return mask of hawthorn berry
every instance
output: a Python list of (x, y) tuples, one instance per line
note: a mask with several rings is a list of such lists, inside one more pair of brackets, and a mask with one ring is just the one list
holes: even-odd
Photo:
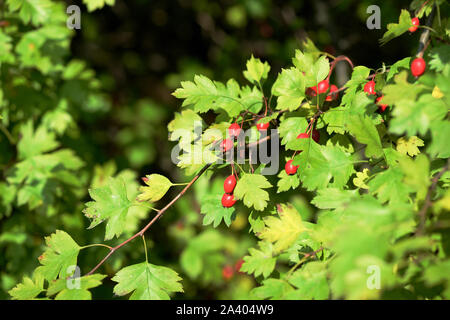
[(300, 133), (297, 137), (297, 139), (305, 139), (309, 138), (309, 134), (307, 133)]
[(317, 143), (319, 143), (320, 138), (320, 134), (318, 130), (314, 129), (313, 128), (312, 135), (312, 139)]
[(370, 95), (372, 95), (376, 94), (375, 89), (375, 83), (372, 79), (371, 81), (368, 81), (364, 86), (364, 92), (365, 92)]
[(418, 27), (420, 24), (419, 18), (415, 17), (411, 19), (411, 23), (414, 25), (408, 29), (411, 33), (415, 32), (418, 28)]
[(411, 72), (413, 76), (418, 77), (422, 75), (425, 71), (426, 67), (426, 63), (424, 59), (419, 57), (419, 58), (414, 59), (411, 64)]
[(333, 83), (330, 87), (330, 91), (325, 100), (327, 101), (331, 101), (335, 100), (338, 96), (338, 87), (335, 85)]
[[(316, 93), (321, 94), (327, 92), (327, 91), (329, 87), (329, 83), (327, 79), (320, 81), (317, 86), (313, 87), (309, 87), (311, 88), (310, 93), (310, 95), (315, 96), (318, 94)], [(312, 93), (311, 91), (312, 89)]]
[(220, 148), (225, 152), (226, 152), (232, 148), (233, 148), (234, 145), (232, 140), (230, 139), (224, 139), (220, 144)]
[(233, 191), (236, 185), (236, 179), (234, 175), (231, 175), (227, 177), (224, 182), (224, 189), (225, 193), (231, 194)]
[(228, 208), (232, 207), (235, 203), (236, 201), (233, 194), (224, 193), (222, 197), (221, 202), (223, 206), (223, 207)]
[(384, 97), (383, 95), (381, 96), (376, 99), (376, 103), (379, 107), (379, 111), (382, 112), (386, 111), (384, 110), (389, 106), (386, 104), (382, 104), (378, 102)]
[(299, 166), (295, 166), (292, 164), (293, 160), (290, 160), (286, 162), (285, 166), (285, 170), (288, 175), (292, 175), (296, 173)]
[(230, 280), (233, 276), (234, 272), (233, 267), (229, 265), (225, 265), (222, 270), (222, 275), (225, 280)]
[(240, 132), (241, 132), (241, 128), (238, 123), (233, 123), (229, 126), (228, 130), (230, 137), (239, 136)]
[(318, 93), (321, 94), (327, 92), (328, 88), (329, 88), (329, 84), (328, 80), (323, 80), (319, 82), (317, 88), (314, 88), (317, 90), (318, 88)]
[(258, 131), (266, 131), (268, 128), (270, 124), (271, 123), (258, 123), (257, 126)]

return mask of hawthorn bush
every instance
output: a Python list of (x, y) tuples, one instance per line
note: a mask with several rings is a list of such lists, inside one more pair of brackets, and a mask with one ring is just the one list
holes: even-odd
[[(310, 40), (305, 40), (281, 73), (273, 74), (269, 63), (251, 55), (242, 74), (248, 82), (242, 85), (232, 78), (224, 83), (197, 74), (192, 81), (184, 81), (172, 94), (181, 101), (182, 109), (168, 125), (169, 140), (176, 142), (181, 153), (175, 164), (187, 178), (173, 181), (159, 172), (148, 172), (139, 184), (136, 173), (130, 170), (117, 171), (112, 163), (95, 167), (92, 174), (83, 170), (84, 161), (74, 151), (80, 135), (77, 120), (93, 111), (108, 110), (110, 102), (94, 73), (80, 60), (67, 60), (72, 33), (65, 27), (64, 5), (49, 1), (9, 1), (0, 34), (2, 162), (5, 180), (0, 184), (2, 191), (2, 225), (0, 243), (9, 243), (1, 262), (5, 267), (2, 276), (3, 288), (16, 281), (9, 273), (26, 274), (8, 293), (13, 299), (90, 299), (94, 290), (113, 287), (108, 294), (136, 299), (166, 299), (194, 295), (197, 289), (192, 283), (214, 284), (218, 290), (238, 275), (248, 274), (217, 298), (272, 299), (450, 299), (450, 234), (449, 149), (450, 61), (448, 4), (443, 1), (412, 1), (410, 11), (401, 10), (398, 23), (392, 23), (380, 41), (382, 45), (407, 33), (421, 33), (416, 56), (399, 58), (397, 62), (374, 69), (354, 64), (351, 57), (323, 52)], [(168, 265), (154, 251), (165, 244), (148, 237), (175, 209), (184, 213), (183, 220), (165, 226), (177, 240), (179, 263)], [(271, 156), (279, 155), (277, 175), (265, 175), (268, 165), (246, 156), (243, 164), (234, 158), (236, 150), (267, 146), (279, 137), (281, 142), (271, 149)], [(347, 64), (352, 70), (350, 79), (340, 87), (334, 84), (336, 64)], [(84, 225), (80, 212), (91, 222), (86, 233), (80, 231)], [(242, 230), (248, 222), (249, 234), (229, 235), (236, 230)], [(100, 7), (97, 1), (84, 1), (90, 10)], [(198, 229), (195, 205), (202, 216), (202, 227)], [(20, 264), (38, 257), (38, 265)], [(39, 236), (48, 233), (42, 248)], [(189, 195), (194, 198), (193, 204), (185, 200)], [(164, 206), (156, 205), (167, 198)]]

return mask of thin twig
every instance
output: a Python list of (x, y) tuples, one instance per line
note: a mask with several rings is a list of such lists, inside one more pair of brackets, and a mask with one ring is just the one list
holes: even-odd
[(428, 190), (424, 203), (421, 209), (418, 214), (419, 216), (419, 225), (417, 229), (416, 234), (418, 236), (423, 234), (425, 226), (426, 218), (426, 214), (429, 208), (431, 207), (432, 203), (431, 197), (436, 187), (439, 180), (445, 172), (449, 170), (450, 162), (448, 159), (447, 163), (437, 175), (432, 179), (432, 183)]

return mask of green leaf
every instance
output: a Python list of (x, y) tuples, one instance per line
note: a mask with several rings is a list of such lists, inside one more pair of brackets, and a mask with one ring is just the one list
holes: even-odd
[(167, 192), (173, 184), (169, 179), (159, 174), (153, 174), (147, 175), (144, 181), (147, 186), (140, 186), (140, 193), (137, 198), (138, 201), (144, 201), (155, 202), (161, 199)]
[(286, 249), (293, 244), (301, 233), (307, 230), (307, 228), (303, 222), (300, 215), (292, 205), (281, 205), (278, 209), (278, 217), (269, 216), (264, 219), (266, 226), (258, 236), (262, 239), (274, 243), (274, 252), (280, 252)]
[(352, 157), (337, 147), (331, 146), (323, 146), (316, 143), (311, 139), (298, 139), (308, 141), (299, 141), (298, 150), (303, 150), (299, 155), (295, 156), (293, 164), (299, 166), (298, 173), (303, 186), (308, 190), (314, 190), (329, 187), (341, 188), (346, 185), (350, 177), (354, 171)]
[(246, 65), (247, 69), (243, 73), (246, 79), (250, 81), (252, 83), (259, 83), (262, 79), (266, 79), (270, 70), (270, 65), (266, 62), (262, 63), (260, 59), (252, 57), (247, 61)]
[(333, 209), (341, 207), (355, 199), (359, 194), (357, 190), (345, 190), (334, 188), (323, 189), (318, 191), (316, 195), (311, 202), (313, 204), (318, 208), (323, 209)]
[(47, 296), (51, 296), (56, 294), (54, 300), (91, 300), (92, 296), (89, 289), (96, 287), (102, 284), (102, 280), (106, 277), (106, 275), (96, 274), (91, 274), (93, 275), (84, 276), (80, 278), (67, 279), (63, 278), (50, 283), (49, 287), (47, 291)]
[(126, 186), (122, 178), (114, 178), (110, 177), (107, 185), (93, 189), (89, 189), (89, 194), (94, 201), (86, 202), (86, 207), (83, 211), (86, 217), (92, 219), (89, 228), (93, 228), (107, 219), (105, 236), (105, 240), (111, 239), (115, 236), (119, 237), (122, 233), (125, 227), (128, 210), (133, 203), (128, 199)]
[(446, 69), (448, 70), (450, 67), (450, 51), (448, 45), (439, 45), (441, 46), (436, 46), (431, 49), (429, 54), (431, 58), (428, 63), (429, 67), (431, 70), (435, 70), (437, 72), (442, 72)]
[(370, 193), (377, 196), (380, 200), (383, 203), (387, 202), (391, 203), (402, 202), (406, 203), (408, 201), (409, 197), (410, 188), (409, 188), (403, 184), (403, 180), (404, 176), (401, 170), (397, 167), (391, 167), (384, 171), (377, 173), (368, 183)]
[(44, 126), (38, 127), (34, 132), (32, 120), (31, 120), (24, 124), (21, 128), (20, 132), (21, 136), (18, 146), (19, 160), (27, 159), (32, 157), (52, 150), (59, 146), (59, 143), (55, 139), (55, 135), (47, 130)]
[(261, 211), (267, 206), (267, 202), (269, 199), (269, 193), (263, 189), (273, 187), (270, 183), (263, 175), (257, 174), (249, 174), (245, 173), (238, 181), (234, 191), (234, 195), (236, 200), (243, 200), (244, 204), (248, 207), (254, 207), (255, 210)]
[(289, 175), (287, 174), (285, 170), (281, 170), (279, 174), (278, 173), (278, 178), (280, 178), (277, 183), (277, 193), (287, 191), (292, 188), (292, 189), (296, 189), (300, 184), (300, 180), (297, 174)]
[(44, 278), (50, 281), (55, 279), (58, 277), (64, 279), (72, 274), (68, 274), (69, 270), (73, 271), (73, 267), (77, 265), (77, 258), (80, 248), (76, 242), (65, 232), (57, 229), (52, 235), (45, 238), (46, 244), (46, 248), (43, 254), (39, 258), (41, 266), (36, 269)]
[[(12, 40), (12, 38), (1, 30), (0, 31), (0, 63), (5, 62), (13, 64), (15, 60), (15, 56), (12, 52), (13, 45), (11, 44)], [(1, 98), (2, 94), (0, 94), (0, 106), (1, 104)]]
[(183, 292), (182, 286), (180, 282), (181, 279), (177, 273), (169, 268), (155, 265), (145, 262), (126, 267), (117, 272), (111, 280), (117, 282), (113, 290), (116, 295), (122, 296), (131, 293), (130, 300), (169, 300), (170, 298), (169, 294), (175, 292)]
[(413, 190), (417, 192), (417, 198), (419, 201), (425, 199), (426, 194), (428, 190), (429, 185), (431, 184), (430, 179), (430, 163), (426, 155), (420, 153), (415, 159), (407, 158), (407, 157), (399, 159), (399, 165), (405, 176), (403, 181), (405, 186), (410, 186)]
[[(388, 85), (383, 90), (384, 96), (383, 101), (388, 104), (396, 104), (392, 112), (393, 118), (390, 124), (389, 130), (394, 133), (401, 134), (405, 132), (410, 136), (419, 134), (424, 136), (432, 121), (444, 119), (448, 111), (448, 108), (443, 100), (434, 98), (431, 94), (424, 94), (416, 99), (418, 93), (422, 90), (420, 85)], [(400, 95), (396, 92), (394, 92), (395, 88), (399, 89)], [(403, 72), (398, 75), (406, 77)], [(412, 91), (407, 91), (409, 87)]]
[(282, 69), (281, 73), (278, 76), (272, 88), (273, 95), (278, 96), (276, 110), (283, 110), (288, 109), (289, 111), (293, 111), (299, 108), (301, 104), (305, 99), (305, 82), (304, 77), (298, 69), (294, 68), (288, 69)]
[(370, 158), (371, 157), (379, 158), (379, 157), (383, 156), (383, 149), (380, 137), (378, 132), (373, 122), (369, 117), (355, 114), (352, 114), (348, 116), (346, 125), (350, 133), (361, 143), (367, 145), (365, 151), (366, 156)]
[(411, 21), (411, 17), (408, 11), (403, 9), (402, 8), (401, 13), (399, 19), (399, 23), (391, 23), (386, 26), (388, 30), (384, 33), (383, 38), (379, 40), (382, 46), (383, 45), (406, 32), (409, 28), (413, 26)]
[(199, 75), (194, 76), (194, 82), (188, 81), (181, 82), (182, 88), (177, 89), (173, 94), (176, 97), (180, 99), (184, 99), (182, 106), (193, 105), (195, 112), (203, 113), (212, 110), (216, 111), (221, 108), (227, 112), (230, 117), (235, 117), (243, 110), (245, 106), (240, 100), (240, 88), (237, 82), (233, 79), (229, 80), (226, 85), (216, 81), (214, 82), (205, 76)]
[(250, 248), (249, 251), (250, 255), (243, 258), (244, 262), (240, 269), (241, 272), (245, 272), (249, 274), (254, 274), (255, 278), (261, 275), (266, 279), (272, 273), (275, 267), (276, 262), (276, 258), (272, 256), (273, 252), (273, 247), (271, 243), (264, 241), (260, 241), (258, 244), (261, 250)]
[(335, 146), (339, 148), (343, 151), (350, 154), (354, 152), (354, 147), (352, 143), (349, 138), (345, 135), (338, 134), (334, 134), (331, 138), (327, 140), (326, 145), (327, 146)]
[(347, 131), (346, 122), (347, 124), (346, 118), (347, 120), (349, 110), (345, 107), (338, 107), (330, 110), (323, 115), (323, 119), (324, 121), (327, 125), (327, 131), (329, 134), (336, 133), (342, 135)]
[(45, 22), (50, 18), (51, 10), (53, 3), (48, 0), (7, 0), (7, 4), (8, 4), (11, 11), (15, 11), (20, 10), (19, 15), (23, 22), (27, 24), (31, 21), (33, 25), (37, 25), (41, 24)]
[(305, 118), (301, 117), (290, 117), (282, 120), (278, 128), (278, 131), (282, 139), (281, 143), (284, 145), (291, 141), (296, 141), (298, 135), (303, 132), (307, 132), (306, 131), (308, 124)]
[(450, 137), (450, 123), (447, 121), (433, 121), (430, 127), (431, 129), (431, 134), (432, 138), (431, 143), (427, 151), (433, 156), (444, 159), (450, 157), (450, 150), (448, 142), (448, 137)]
[(22, 282), (18, 284), (12, 289), (8, 292), (12, 299), (19, 300), (30, 300), (36, 298), (44, 289), (44, 279), (39, 273), (35, 271), (32, 279), (26, 276), (23, 278)]
[(424, 146), (424, 141), (416, 136), (413, 136), (408, 138), (406, 137), (402, 137), (397, 140), (397, 146), (396, 148), (399, 153), (405, 155), (415, 156), (420, 153), (420, 151), (417, 147)]
[(91, 12), (97, 9), (101, 9), (102, 8), (106, 5), (114, 6), (115, 2), (115, 0), (83, 0), (83, 3), (87, 6), (88, 10), (88, 12)]
[(290, 292), (286, 295), (286, 299), (305, 300), (323, 300), (329, 298), (330, 290), (328, 285), (326, 264), (322, 262), (314, 261), (306, 264), (301, 269), (297, 270), (289, 277), (288, 282), (298, 289)]
[(203, 220), (203, 225), (208, 225), (213, 224), (214, 229), (221, 223), (222, 219), (228, 227), (231, 225), (233, 214), (235, 210), (233, 207), (229, 208), (223, 207), (221, 202), (222, 194), (205, 194), (201, 201), (201, 213), (206, 215)]
[(388, 81), (397, 74), (399, 69), (401, 68), (405, 69), (409, 69), (411, 58), (412, 57), (407, 57), (403, 59), (399, 61), (398, 61), (391, 66), (389, 70), (388, 74), (386, 78), (386, 82)]
[(293, 290), (293, 289), (285, 280), (275, 279), (270, 278), (263, 281), (261, 286), (255, 288), (251, 291), (251, 295), (258, 299), (271, 299), (276, 300), (285, 299), (285, 297), (289, 292)]
[(189, 109), (188, 110), (184, 110), (180, 113), (175, 113), (175, 117), (168, 125), (168, 131), (170, 132), (169, 141), (175, 141), (179, 140), (179, 145), (184, 151), (191, 146), (191, 142), (195, 139), (194, 133), (195, 127), (203, 127), (203, 121), (201, 117), (196, 113)]
[(42, 122), (44, 126), (60, 135), (62, 135), (71, 124), (73, 124), (73, 119), (71, 115), (67, 112), (61, 109), (56, 109), (46, 113), (43, 117)]
[(293, 59), (293, 63), (299, 71), (305, 73), (305, 79), (304, 84), (305, 88), (315, 86), (321, 81), (325, 79), (328, 75), (330, 67), (329, 62), (326, 56), (320, 56), (316, 61), (315, 56), (317, 55), (310, 53), (303, 53), (299, 50), (296, 50), (295, 55)]

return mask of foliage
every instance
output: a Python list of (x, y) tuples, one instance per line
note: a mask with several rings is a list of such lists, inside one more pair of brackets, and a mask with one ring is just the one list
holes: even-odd
[[(212, 80), (211, 76), (197, 74), (190, 80), (183, 79), (172, 95), (181, 101), (181, 110), (167, 126), (170, 141), (175, 141), (184, 153), (178, 158), (176, 175), (171, 164), (169, 177), (152, 168), (145, 168), (144, 185), (137, 184), (137, 173), (126, 169), (118, 172), (115, 162), (97, 163), (96, 141), (90, 143), (88, 138), (105, 133), (90, 134), (83, 132), (93, 118), (100, 117), (111, 110), (113, 104), (93, 71), (82, 60), (70, 59), (69, 43), (74, 33), (65, 28), (64, 4), (50, 0), (22, 1), (7, 0), (6, 4), (8, 24), (0, 29), (0, 102), (2, 141), (0, 158), (5, 179), (0, 185), (2, 191), (0, 244), (6, 251), (1, 287), (14, 299), (90, 299), (105, 286), (111, 294), (132, 299), (166, 299), (189, 296), (194, 283), (204, 290), (226, 287), (234, 277), (248, 274), (222, 297), (257, 299), (388, 299), (396, 298), (450, 299), (449, 256), (449, 160), (450, 54), (447, 6), (443, 1), (413, 1), (411, 8), (421, 20), (437, 15), (429, 26), (430, 45), (420, 48), (418, 54), (427, 60), (427, 70), (420, 78), (413, 77), (408, 70), (412, 57), (397, 57), (393, 64), (382, 63), (375, 69), (365, 66), (354, 66), (348, 80), (340, 86), (338, 99), (326, 99), (329, 92), (310, 94), (322, 81), (335, 82), (335, 64), (349, 58), (320, 51), (309, 39), (293, 52), (292, 63), (284, 68), (274, 68), (269, 62), (251, 55), (242, 73), (224, 81)], [(265, 163), (221, 163), (226, 154), (217, 148), (229, 125), (235, 122), (250, 132), (243, 144), (261, 146), (270, 133), (254, 129), (256, 124), (266, 123), (280, 135), (280, 168), (275, 175), (264, 176)], [(163, 121), (155, 115), (165, 113), (151, 102), (143, 100), (135, 105), (137, 112), (118, 111), (114, 116), (128, 127), (136, 126), (136, 132), (120, 131), (116, 142), (128, 155), (126, 164), (134, 168), (144, 164), (147, 153), (138, 153), (145, 142), (158, 134), (139, 128), (139, 120), (145, 119), (144, 126)], [(409, 11), (401, 10), (398, 23), (390, 24), (380, 43), (385, 44), (404, 36), (411, 24)], [(220, 202), (224, 177), (232, 174), (238, 178), (233, 194), (236, 205), (225, 209)], [(173, 247), (163, 240), (172, 236), (178, 262), (165, 263), (160, 250)], [(116, 1), (84, 1), (90, 12)], [(368, 80), (376, 81), (376, 95), (368, 95), (363, 88)], [(283, 169), (285, 161), (292, 160), (298, 171), (290, 176)], [(238, 26), (244, 23), (235, 16), (228, 23)], [(37, 256), (39, 263), (19, 263)], [(137, 238), (143, 238), (144, 253), (140, 250)], [(114, 287), (107, 287), (106, 277), (114, 281)], [(225, 266), (235, 271), (230, 275), (224, 272)], [(90, 220), (89, 231), (84, 231), (86, 220)], [(299, 133), (307, 133), (309, 138), (298, 138)], [(43, 245), (40, 234), (48, 234)], [(236, 257), (241, 257), (241, 265), (235, 264)], [(320, 133), (320, 139), (313, 139), (316, 131)], [(389, 106), (384, 110), (379, 108), (380, 103)], [(173, 183), (183, 178), (187, 183)]]

